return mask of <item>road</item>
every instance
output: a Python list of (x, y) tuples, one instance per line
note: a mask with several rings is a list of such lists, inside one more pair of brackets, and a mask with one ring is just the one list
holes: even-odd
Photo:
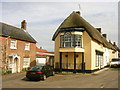
[(25, 73), (13, 74), (9, 75), (5, 75), (2, 77), (3, 79), (2, 85), (3, 83), (2, 87), (5, 88), (118, 88), (118, 70), (116, 67), (115, 69), (111, 68), (109, 69), (107, 69), (101, 72), (92, 74), (80, 74), (82, 73), (76, 74), (67, 73), (63, 74), (55, 74), (55, 76), (48, 77), (45, 81), (29, 81), (25, 79)]

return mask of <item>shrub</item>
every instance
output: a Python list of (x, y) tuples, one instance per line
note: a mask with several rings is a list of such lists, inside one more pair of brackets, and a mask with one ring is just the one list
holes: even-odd
[(27, 71), (27, 68), (23, 68), (22, 71)]
[(8, 71), (2, 71), (2, 75), (9, 74), (13, 73), (12, 72), (11, 70), (6, 70)]

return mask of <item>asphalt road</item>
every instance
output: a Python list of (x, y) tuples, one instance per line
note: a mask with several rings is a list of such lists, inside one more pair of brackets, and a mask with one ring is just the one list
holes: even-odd
[(2, 87), (5, 88), (118, 88), (118, 70), (116, 67), (115, 69), (111, 68), (112, 69), (107, 69), (103, 71), (97, 73), (91, 74), (79, 74), (81, 73), (77, 74), (67, 73), (61, 74), (57, 74), (54, 76), (49, 77), (44, 81), (29, 81), (25, 79), (25, 73), (14, 74), (6, 75), (5, 75), (1, 78), (3, 79), (2, 82)]

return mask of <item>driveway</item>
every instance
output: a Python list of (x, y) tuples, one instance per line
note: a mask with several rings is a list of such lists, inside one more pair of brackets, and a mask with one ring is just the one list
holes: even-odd
[(77, 74), (67, 73), (61, 74), (57, 74), (54, 76), (49, 77), (44, 81), (30, 81), (26, 80), (25, 75), (25, 73), (14, 74), (8, 75), (4, 75), (3, 78), (3, 88), (118, 88), (118, 70), (117, 68), (113, 69), (115, 68), (110, 68), (98, 73), (88, 74), (83, 74), (79, 73)]

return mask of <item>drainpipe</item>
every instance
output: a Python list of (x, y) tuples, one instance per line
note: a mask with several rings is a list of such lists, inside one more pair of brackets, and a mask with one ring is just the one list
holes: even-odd
[(82, 73), (85, 73), (85, 67), (84, 56), (84, 52), (82, 52)]
[(69, 71), (68, 68), (68, 51), (67, 54), (67, 73)]
[(62, 52), (60, 52), (60, 72), (62, 72)]
[(6, 48), (5, 53), (6, 51), (6, 57), (5, 55), (6, 58), (5, 63), (6, 61), (6, 66), (5, 66), (7, 70), (8, 68), (8, 56), (7, 58), (8, 54), (8, 40), (10, 37), (9, 35), (6, 39)]
[(74, 69), (73, 73), (76, 73), (76, 52), (74, 52)]

